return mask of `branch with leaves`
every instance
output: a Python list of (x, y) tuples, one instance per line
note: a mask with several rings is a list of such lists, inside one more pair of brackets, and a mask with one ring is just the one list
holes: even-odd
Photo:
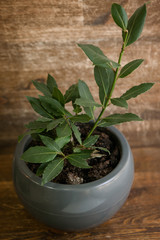
[[(39, 146), (31, 147), (23, 153), (22, 158), (25, 162), (39, 163), (40, 165), (37, 171), (38, 176), (42, 175), (42, 185), (55, 178), (63, 170), (64, 162), (67, 161), (72, 165), (81, 168), (90, 168), (86, 160), (91, 158), (94, 151), (97, 150), (108, 152), (107, 149), (94, 146), (100, 136), (92, 134), (97, 127), (106, 127), (130, 121), (142, 121), (140, 117), (132, 113), (121, 114), (117, 113), (103, 117), (105, 111), (110, 104), (128, 109), (128, 100), (134, 98), (150, 89), (154, 83), (143, 83), (133, 87), (128, 90), (119, 97), (113, 98), (112, 96), (118, 79), (122, 79), (130, 74), (142, 64), (143, 59), (137, 59), (131, 61), (121, 68), (121, 61), (126, 47), (134, 43), (140, 36), (143, 29), (146, 16), (146, 4), (137, 9), (129, 19), (124, 9), (121, 5), (114, 3), (111, 8), (112, 16), (115, 22), (122, 30), (122, 46), (117, 63), (107, 57), (98, 46), (87, 44), (77, 44), (92, 62), (94, 66), (94, 77), (99, 89), (99, 103), (95, 101), (87, 85), (84, 81), (80, 80), (69, 88), (63, 96), (54, 78), (49, 74), (46, 85), (41, 82), (33, 81), (34, 86), (42, 93), (38, 98), (28, 97), (27, 98), (35, 112), (37, 112), (41, 117), (25, 126), (30, 130), (18, 138), (21, 140), (25, 135), (29, 134), (40, 139), (44, 146)], [(88, 123), (91, 119), (93, 122), (93, 126), (85, 140), (82, 140), (80, 131), (76, 123)], [(72, 153), (65, 155), (64, 150), (69, 142), (72, 148)], [(72, 102), (73, 112), (68, 112), (65, 105), (69, 102)], [(95, 120), (95, 116), (94, 112), (96, 107), (101, 108), (99, 116)]]

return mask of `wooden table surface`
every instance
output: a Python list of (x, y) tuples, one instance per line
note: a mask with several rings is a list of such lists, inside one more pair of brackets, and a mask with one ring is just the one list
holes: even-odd
[(8, 146), (3, 146), (0, 151), (1, 166), (0, 167), (0, 239), (7, 240), (29, 239), (32, 240), (48, 240), (52, 239), (69, 240), (75, 239), (76, 240), (103, 240), (107, 239), (120, 240), (159, 240), (160, 238), (160, 151), (158, 147), (145, 148), (147, 147), (132, 148), (135, 160), (135, 177), (132, 189), (128, 199), (119, 212), (109, 221), (95, 228), (81, 232), (71, 233), (61, 232), (47, 227), (33, 219), (28, 212), (24, 209), (15, 192), (12, 180), (12, 161), (15, 143), (10, 142)]

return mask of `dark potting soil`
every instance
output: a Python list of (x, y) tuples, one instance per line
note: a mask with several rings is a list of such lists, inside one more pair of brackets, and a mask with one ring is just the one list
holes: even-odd
[[(63, 171), (54, 179), (52, 181), (57, 183), (66, 184), (79, 184), (91, 182), (99, 179), (105, 176), (113, 170), (117, 165), (120, 159), (120, 149), (117, 141), (111, 133), (106, 129), (98, 127), (94, 132), (93, 135), (101, 135), (94, 146), (106, 148), (109, 150), (110, 154), (109, 153), (102, 150), (98, 151), (103, 156), (99, 157), (95, 157), (87, 160), (88, 164), (93, 167), (88, 169), (83, 169), (76, 167), (72, 165), (67, 161), (65, 161)], [(91, 128), (91, 124), (79, 124), (79, 129), (81, 133), (82, 141), (87, 135), (87, 134)], [(31, 171), (36, 172), (40, 164), (36, 164), (28, 163), (27, 164)], [(68, 154), (73, 153), (69, 143), (68, 146), (65, 150), (65, 154)], [(29, 147), (37, 145), (37, 142), (32, 141)]]

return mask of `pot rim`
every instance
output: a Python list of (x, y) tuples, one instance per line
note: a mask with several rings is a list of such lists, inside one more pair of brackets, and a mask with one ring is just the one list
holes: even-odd
[(20, 171), (24, 174), (26, 178), (28, 178), (33, 182), (39, 186), (51, 189), (68, 190), (80, 190), (89, 189), (93, 187), (101, 187), (106, 184), (108, 184), (118, 178), (121, 173), (125, 167), (125, 166), (130, 158), (131, 152), (128, 142), (125, 137), (118, 129), (113, 126), (107, 127), (107, 129), (115, 136), (118, 141), (120, 145), (121, 151), (121, 158), (119, 162), (115, 168), (108, 174), (100, 179), (87, 183), (73, 185), (67, 184), (63, 184), (51, 182), (46, 183), (44, 186), (41, 185), (41, 178), (37, 176), (28, 168), (26, 164), (21, 158), (21, 156), (27, 143), (29, 143), (31, 136), (29, 135), (24, 137), (22, 141), (21, 142), (17, 144), (15, 153), (14, 158), (14, 163), (16, 160), (16, 167), (18, 167)]

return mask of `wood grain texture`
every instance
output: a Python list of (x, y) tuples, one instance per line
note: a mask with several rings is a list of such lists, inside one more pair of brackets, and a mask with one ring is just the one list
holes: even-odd
[[(1, 0), (0, 3), (0, 133), (0, 139), (6, 142), (9, 135), (13, 142), (24, 130), (24, 124), (36, 116), (26, 100), (25, 95), (34, 96), (37, 92), (31, 83), (31, 80), (39, 79), (44, 82), (48, 73), (53, 74), (56, 79), (63, 94), (69, 86), (81, 79), (85, 80), (88, 84), (96, 100), (98, 100), (98, 93), (93, 74), (93, 68), (91, 63), (77, 46), (76, 43), (87, 43), (94, 44), (100, 47), (106, 55), (116, 61), (121, 47), (121, 31), (113, 22), (110, 11), (111, 4), (115, 1), (77, 0), (45, 0), (41, 1), (37, 0)], [(157, 82), (152, 90), (136, 99), (130, 100), (130, 104), (129, 111), (138, 114), (146, 121), (119, 125), (118, 128), (124, 132), (132, 146), (158, 146), (160, 137), (160, 81), (159, 83), (160, 70), (159, 65), (160, 57), (160, 17), (159, 13), (160, 3), (158, 0), (154, 0), (147, 5), (148, 13), (145, 27), (142, 35), (140, 39), (130, 47), (127, 48), (123, 59), (122, 65), (136, 58), (144, 58), (145, 60), (142, 66), (128, 77), (117, 82), (117, 87), (115, 91), (115, 96), (119, 96), (126, 90), (135, 84), (139, 84), (144, 81), (149, 82)], [(117, 3), (122, 4), (130, 16), (138, 6), (142, 5), (145, 1), (141, 0), (132, 1), (130, 0), (117, 0)], [(120, 110), (114, 107), (105, 114), (118, 112)]]
[(160, 179), (160, 175), (159, 148), (154, 147), (146, 148), (132, 148), (135, 161), (135, 177), (131, 192), (125, 204), (120, 210), (112, 219), (97, 227), (83, 232), (70, 233), (58, 231), (47, 227), (33, 219), (27, 211), (23, 207), (15, 192), (12, 180), (12, 165), (13, 149), (15, 148), (15, 144), (8, 145), (5, 148), (1, 149), (0, 158), (2, 163), (0, 169), (0, 239), (5, 240), (16, 240), (20, 239), (27, 240), (27, 239), (34, 240), (52, 240), (56, 239), (63, 240), (102, 240), (106, 239), (115, 240), (158, 240), (160, 237), (160, 187), (159, 183)]
[[(53, 74), (63, 94), (69, 86), (81, 79), (87, 82), (96, 100), (98, 100), (98, 91), (94, 81), (92, 65), (75, 43), (87, 43), (94, 44), (100, 47), (108, 57), (116, 61), (121, 47), (121, 31), (113, 22), (110, 12), (110, 6), (115, 1), (79, 0), (0, 0), (0, 133), (0, 239), (5, 240), (29, 239), (34, 240), (52, 240), (56, 239), (63, 240), (102, 240), (106, 239), (115, 240), (156, 240), (160, 239), (160, 165), (159, 159), (160, 133), (160, 83), (159, 79), (160, 73), (159, 63), (160, 59), (160, 16), (159, 12), (160, 6), (160, 1), (154, 0), (147, 5), (148, 13), (144, 31), (139, 41), (127, 48), (123, 60), (122, 65), (136, 58), (144, 58), (145, 60), (142, 66), (128, 77), (118, 81), (115, 95), (119, 96), (130, 87), (143, 82), (157, 82), (152, 90), (136, 99), (130, 100), (129, 111), (139, 114), (145, 121), (119, 125), (118, 127), (125, 135), (133, 148), (133, 153), (135, 160), (135, 178), (132, 190), (127, 201), (120, 211), (110, 220), (96, 228), (87, 231), (74, 233), (64, 233), (48, 228), (34, 220), (24, 209), (16, 195), (12, 181), (12, 162), (17, 136), (24, 131), (24, 124), (36, 117), (25, 97), (26, 96), (34, 96), (38, 93), (31, 84), (31, 80), (38, 79), (44, 82), (48, 73)], [(143, 4), (144, 0), (117, 0), (116, 2), (123, 5), (130, 16), (138, 6)], [(112, 113), (118, 110), (114, 107), (107, 112)]]

